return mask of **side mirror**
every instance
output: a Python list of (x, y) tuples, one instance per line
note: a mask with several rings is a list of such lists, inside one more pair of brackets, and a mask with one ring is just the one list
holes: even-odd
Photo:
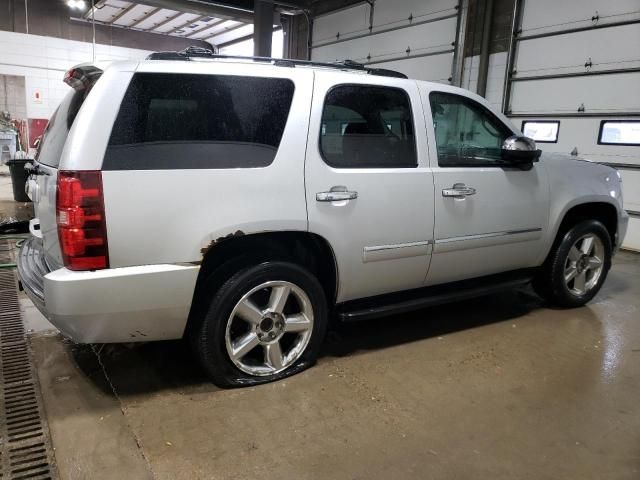
[(536, 144), (534, 140), (525, 136), (519, 135), (514, 135), (507, 138), (503, 143), (501, 150), (501, 158), (521, 168), (531, 168), (533, 163), (538, 161), (542, 151), (536, 148)]

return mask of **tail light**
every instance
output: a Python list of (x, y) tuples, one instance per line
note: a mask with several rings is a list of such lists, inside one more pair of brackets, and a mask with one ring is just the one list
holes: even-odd
[(109, 268), (106, 226), (101, 171), (60, 171), (58, 175), (56, 207), (58, 232), (60, 244), (64, 265), (71, 270), (91, 270)]

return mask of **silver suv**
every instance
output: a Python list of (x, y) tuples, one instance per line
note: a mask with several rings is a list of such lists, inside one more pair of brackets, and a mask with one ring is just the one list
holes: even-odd
[(299, 61), (219, 57), (196, 49), (177, 53), (157, 53), (140, 62), (115, 63), (106, 68), (82, 64), (69, 71), (64, 80), (72, 88), (49, 123), (27, 186), (38, 216), (31, 223), (32, 236), (19, 253), (19, 273), (26, 292), (48, 319), (73, 341), (85, 343), (131, 342), (187, 338), (212, 380), (220, 386), (240, 386), (272, 381), (300, 371), (314, 363), (330, 319), (353, 322), (479, 295), (530, 282), (548, 302), (564, 307), (582, 306), (599, 291), (610, 267), (612, 256), (626, 232), (628, 218), (623, 209), (620, 177), (615, 170), (590, 162), (547, 157), (482, 98), (467, 91), (442, 84), (411, 80), (396, 72), (368, 69), (354, 63), (320, 64)]

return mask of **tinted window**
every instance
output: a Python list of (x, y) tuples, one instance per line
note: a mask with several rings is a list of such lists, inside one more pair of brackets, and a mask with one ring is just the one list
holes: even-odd
[(59, 166), (61, 156), (68, 134), (80, 108), (90, 89), (78, 91), (72, 89), (67, 94), (52, 116), (44, 132), (36, 157), (37, 161), (46, 165), (56, 168)]
[(438, 92), (431, 92), (430, 98), (438, 155), (438, 166), (477, 166), (508, 163), (501, 160), (501, 148), (505, 139), (514, 134), (500, 120), (487, 109), (473, 100), (457, 95)]
[(271, 164), (274, 159), (286, 124), (294, 90), (293, 82), (286, 79), (180, 74), (163, 74), (141, 73), (135, 75), (122, 102), (110, 139), (103, 166), (104, 170), (131, 169), (171, 169), (261, 167)]
[(345, 85), (332, 88), (325, 98), (320, 137), (320, 149), (325, 162), (334, 167), (345, 168), (415, 167), (417, 163), (413, 121), (408, 95), (401, 89), (384, 87), (351, 85)]

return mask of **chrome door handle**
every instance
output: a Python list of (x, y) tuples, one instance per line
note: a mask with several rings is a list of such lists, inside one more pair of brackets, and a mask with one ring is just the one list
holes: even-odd
[(324, 202), (345, 201), (356, 199), (358, 197), (358, 193), (355, 191), (350, 191), (344, 186), (333, 186), (329, 191), (321, 192), (316, 193), (316, 200), (320, 202)]
[(452, 188), (443, 189), (442, 192), (443, 197), (465, 198), (464, 197), (476, 194), (476, 189), (472, 187), (468, 187), (463, 183), (455, 183)]

